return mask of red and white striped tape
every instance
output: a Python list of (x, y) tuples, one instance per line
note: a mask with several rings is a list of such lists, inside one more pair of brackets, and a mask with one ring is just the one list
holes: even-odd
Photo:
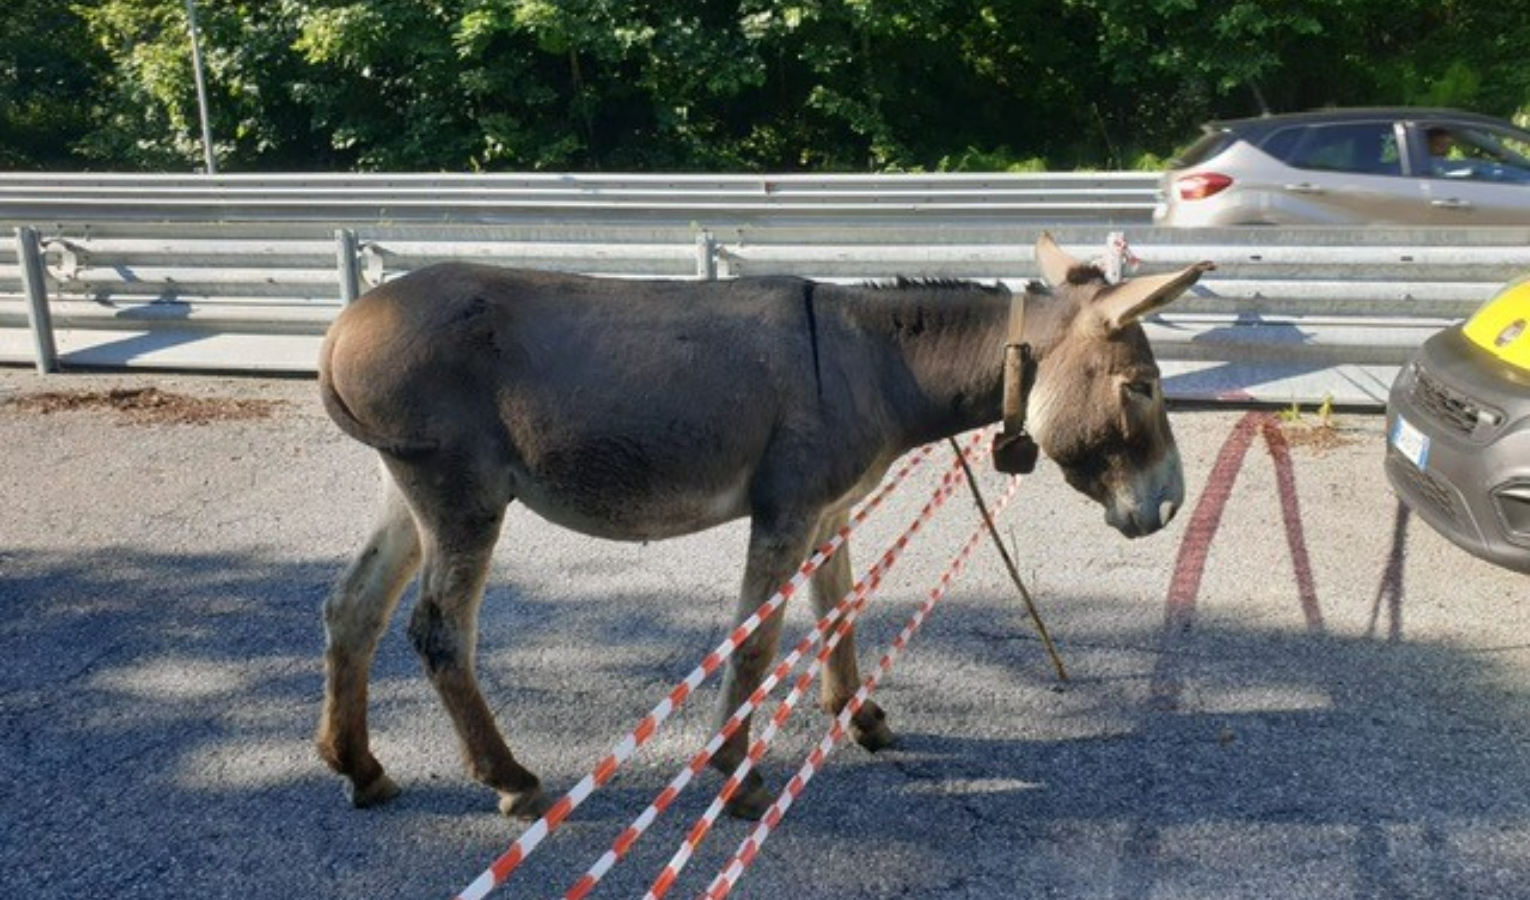
[[(879, 663), (878, 669), (857, 692), (834, 720), (828, 731), (762, 818), (701, 896), (701, 900), (722, 900), (734, 887), (746, 868), (752, 863), (765, 841), (809, 783), (835, 746), (848, 730), (851, 719), (875, 690), (881, 679), (889, 673), (898, 657), (947, 591), (986, 532), (986, 525), (980, 525), (958, 552), (928, 597), (901, 631)], [(1019, 479), (1012, 479), (1010, 485), (992, 508), (991, 517), (996, 518), (1014, 497), (1019, 485)]]
[[(719, 817), (726, 804), (741, 785), (746, 776), (764, 755), (779, 730), (793, 711), (833, 649), (851, 626), (847, 615), (790, 690), (760, 734), (751, 745), (745, 757), (729, 776), (717, 796), (697, 821), (646, 893), (644, 900), (658, 900), (666, 894)], [(959, 467), (952, 467), (943, 478), (940, 485), (906, 531), (900, 535), (855, 587), (851, 597), (858, 613), (915, 536), (965, 478)]]
[(732, 712), (724, 724), (632, 823), (626, 827), (613, 844), (565, 894), (565, 900), (582, 900), (599, 882), (705, 767), (726, 742), (798, 664), (804, 656), (822, 641), (831, 629), (836, 629), (826, 645), (830, 649), (839, 642), (841, 630), (853, 623), (865, 605), (867, 592), (855, 590), (816, 622), (814, 628), (793, 648), (740, 706)]
[(778, 664), (703, 747), (655, 798), (635, 820), (625, 828), (610, 848), (565, 895), (565, 900), (582, 900), (599, 882), (702, 770), (722, 746), (775, 688), (842, 618), (845, 623), (853, 622), (863, 605), (858, 602), (862, 595), (853, 593), (818, 620), (814, 627)]
[[(845, 542), (853, 531), (932, 453), (935, 444), (921, 448), (854, 513), (845, 526), (811, 556), (787, 583), (738, 626), (653, 708), (634, 729), (621, 739), (593, 770), (557, 801), (546, 814), (528, 827), (504, 853), (458, 894), (456, 900), (481, 900), (510, 876), (520, 864), (598, 788), (608, 782), (628, 759), (656, 733), (658, 729), (685, 700), (730, 657), (740, 644), (767, 618), (778, 610)], [(982, 439), (979, 434), (973, 438), (973, 444)]]

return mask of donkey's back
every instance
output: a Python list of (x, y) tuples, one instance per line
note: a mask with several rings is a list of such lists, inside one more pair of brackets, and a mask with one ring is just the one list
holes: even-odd
[(711, 283), (615, 280), (450, 263), (424, 268), (371, 292), (341, 313), (327, 337), (321, 360), (321, 390), (328, 410), (346, 432), (396, 459), (424, 463), (433, 455), (460, 471), (469, 456), (507, 481), (504, 490), (550, 520), (601, 537), (646, 540), (694, 531), (749, 513), (752, 480), (771, 467), (770, 454), (798, 454), (796, 445), (831, 439), (833, 402), (820, 403), (822, 387), (815, 383), (816, 323), (811, 316), (811, 283), (789, 277)]
[[(579, 405), (607, 406), (626, 401), (628, 393), (711, 384), (721, 388), (750, 376), (770, 377), (797, 364), (796, 353), (809, 350), (803, 316), (810, 283), (792, 277), (710, 282), (614, 280), (556, 273), (503, 269), (464, 263), (442, 263), (417, 271), (373, 290), (340, 313), (326, 339), (320, 362), (326, 392), (354, 387), (383, 392), (380, 404), (405, 399), (412, 381), (424, 377), (452, 379), (451, 388), (502, 391), (507, 387), (568, 397), (571, 391), (594, 391), (596, 396), (581, 396)], [(441, 401), (444, 384), (432, 390), (431, 402)], [(378, 411), (385, 419), (401, 412), (387, 407)], [(685, 400), (707, 402), (710, 393)]]

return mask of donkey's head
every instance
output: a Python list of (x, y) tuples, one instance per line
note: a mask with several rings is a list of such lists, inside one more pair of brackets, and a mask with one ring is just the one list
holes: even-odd
[(1060, 466), (1069, 484), (1103, 505), (1107, 522), (1129, 538), (1153, 533), (1167, 524), (1185, 499), (1180, 459), (1167, 416), (1159, 371), (1139, 319), (1175, 299), (1212, 265), (1204, 262), (1179, 272), (1108, 284), (1097, 267), (1079, 262), (1063, 252), (1047, 234), (1036, 245), (1040, 268), (1063, 312), (1059, 324), (1040, 354), (1029, 404), (1029, 426), (1045, 454)]

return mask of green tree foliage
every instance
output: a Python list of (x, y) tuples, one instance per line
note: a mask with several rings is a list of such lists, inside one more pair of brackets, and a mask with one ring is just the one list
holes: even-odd
[[(1530, 10), (1464, 0), (749, 0), (196, 0), (217, 156), (221, 170), (772, 170), (1025, 169), (1154, 165), (1210, 118), (1335, 105), (1390, 103), (1450, 105), (1506, 116), (1530, 106), (1530, 69), (1520, 63), (1530, 37)], [(12, 0), (0, 39), (0, 167), (194, 170), (202, 160), (184, 0)]]
[(0, 168), (75, 168), (83, 162), (74, 146), (91, 128), (91, 97), (108, 71), (109, 59), (92, 45), (79, 18), (57, 3), (46, 0), (9, 0), (0, 29)]
[(715, 168), (741, 165), (740, 134), (747, 132), (748, 100), (765, 81), (760, 35), (740, 13), (740, 5), (690, 0), (477, 0), (459, 18), (454, 35), (471, 108), (485, 140), (474, 154), (477, 165), (540, 168)]
[(1404, 103), (1408, 98), (1392, 61), (1412, 57), (1439, 32), (1438, 2), (1417, 0), (1234, 0), (1216, 4), (1194, 0), (1067, 0), (1070, 7), (1095, 22), (1097, 70), (1104, 80), (1092, 92), (1099, 100), (1103, 130), (1113, 146), (1158, 150), (1194, 132), (1196, 123), (1212, 115), (1236, 116), (1334, 106)]
[[(185, 170), (200, 165), (202, 154), (185, 3), (181, 0), (106, 0), (65, 7), (78, 32), (74, 52), (107, 59), (80, 107), (89, 126), (69, 141), (73, 154), (104, 168)], [(328, 137), (314, 133), (317, 115), (304, 92), (306, 81), (322, 74), (306, 63), (297, 45), (302, 34), (296, 12), (306, 5), (294, 2), (233, 2), (229, 0), (200, 0), (197, 13), (210, 96), (211, 122), (220, 168), (328, 168), (349, 166), (353, 161), (332, 148)]]

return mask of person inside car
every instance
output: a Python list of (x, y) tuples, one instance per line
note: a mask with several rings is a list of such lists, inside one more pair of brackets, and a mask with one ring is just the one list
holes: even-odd
[(1426, 130), (1426, 134), (1432, 170), (1434, 174), (1443, 177), (1460, 177), (1460, 172), (1451, 172), (1451, 153), (1456, 147), (1455, 139), (1447, 129), (1440, 127), (1431, 127)]

